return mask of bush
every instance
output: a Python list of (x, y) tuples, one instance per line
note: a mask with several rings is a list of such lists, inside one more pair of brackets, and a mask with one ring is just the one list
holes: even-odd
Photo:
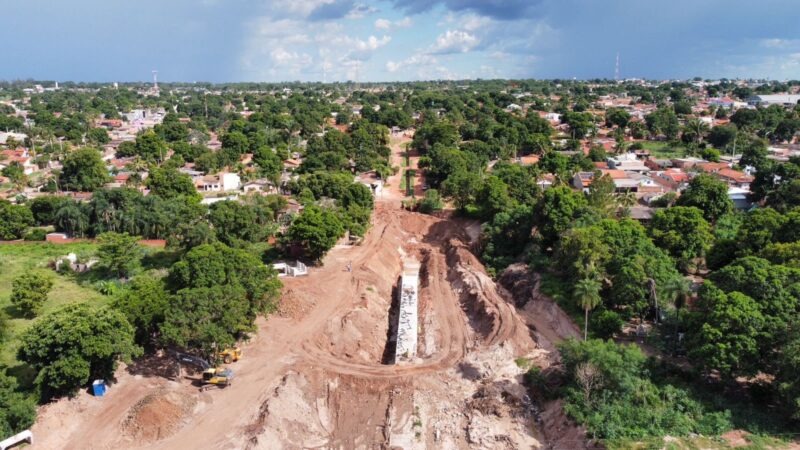
[(430, 214), (437, 211), (441, 210), (443, 206), (442, 203), (441, 198), (438, 191), (434, 189), (429, 189), (425, 194), (424, 199), (420, 202), (419, 207), (419, 211), (426, 214)]
[(24, 239), (26, 241), (46, 241), (47, 230), (40, 228), (32, 228), (29, 232), (25, 234)]
[(6, 437), (24, 430), (28, 428), (33, 424), (36, 414), (35, 403), (32, 398), (22, 393), (18, 392), (16, 379), (6, 375), (4, 371), (0, 371), (0, 437)]
[(12, 283), (12, 292), (10, 300), (13, 305), (25, 316), (30, 318), (36, 316), (40, 311), (42, 306), (47, 299), (48, 293), (52, 288), (53, 282), (50, 276), (35, 272), (29, 272), (21, 275), (14, 279)]
[(565, 412), (579, 423), (585, 426), (590, 434), (599, 439), (641, 439), (657, 436), (688, 436), (692, 434), (718, 435), (732, 427), (730, 411), (710, 411), (687, 389), (663, 382), (657, 382), (650, 374), (647, 358), (638, 347), (631, 345), (619, 345), (611, 341), (592, 340), (586, 341), (568, 340), (559, 346), (567, 380), (564, 392), (565, 400)]
[(591, 317), (589, 327), (592, 333), (599, 338), (606, 339), (613, 337), (615, 334), (620, 332), (624, 323), (619, 314), (611, 310), (603, 309), (592, 314)]

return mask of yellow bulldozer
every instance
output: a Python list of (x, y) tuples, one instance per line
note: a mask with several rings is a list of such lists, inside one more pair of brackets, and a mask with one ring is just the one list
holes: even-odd
[(229, 364), (240, 360), (242, 356), (242, 352), (241, 348), (237, 346), (238, 347), (233, 347), (227, 348), (217, 353), (217, 359), (222, 360), (225, 364)]
[(214, 386), (223, 388), (232, 384), (232, 381), (234, 376), (233, 372), (229, 369), (221, 367), (213, 367), (205, 359), (192, 355), (184, 353), (177, 353), (176, 358), (179, 364), (188, 364), (203, 370), (201, 382), (202, 382), (201, 390), (205, 390)]

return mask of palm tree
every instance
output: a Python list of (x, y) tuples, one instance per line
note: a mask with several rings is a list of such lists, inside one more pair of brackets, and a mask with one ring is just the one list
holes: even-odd
[(689, 132), (692, 137), (693, 142), (698, 143), (698, 144), (703, 141), (705, 135), (709, 130), (708, 125), (704, 122), (697, 118), (694, 118), (687, 121), (684, 129)]
[(675, 330), (676, 346), (677, 344), (677, 338), (680, 310), (684, 307), (691, 295), (691, 288), (689, 280), (683, 277), (677, 277), (667, 281), (663, 288), (664, 293), (667, 298), (671, 299), (676, 310), (676, 323)]
[(601, 284), (596, 278), (584, 278), (576, 283), (573, 291), (573, 295), (575, 299), (585, 311), (584, 340), (586, 340), (588, 336), (588, 322), (589, 312), (600, 304), (602, 300), (600, 294)]

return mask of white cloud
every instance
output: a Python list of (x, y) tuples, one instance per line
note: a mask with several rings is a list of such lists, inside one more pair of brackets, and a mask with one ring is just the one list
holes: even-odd
[(387, 31), (395, 29), (407, 28), (411, 27), (413, 23), (410, 17), (404, 17), (404, 18), (393, 22), (387, 19), (383, 18), (379, 18), (375, 20), (374, 25), (376, 29), (383, 30)]
[(364, 4), (358, 3), (353, 6), (351, 11), (344, 18), (351, 19), (360, 19), (369, 15), (376, 14), (379, 10), (371, 6)]
[(471, 51), (480, 43), (480, 39), (466, 31), (460, 30), (448, 30), (443, 34), (439, 35), (430, 50), (433, 53), (445, 54), (450, 53), (465, 53)]
[(398, 61), (388, 61), (386, 64), (386, 70), (391, 73), (394, 73), (402, 69), (414, 66), (433, 65), (438, 63), (437, 59), (433, 56), (429, 54), (416, 54), (404, 60)]
[(800, 46), (800, 39), (791, 39), (773, 38), (768, 39), (763, 39), (759, 41), (759, 42), (762, 47), (774, 49), (784, 49), (792, 47), (796, 48)]

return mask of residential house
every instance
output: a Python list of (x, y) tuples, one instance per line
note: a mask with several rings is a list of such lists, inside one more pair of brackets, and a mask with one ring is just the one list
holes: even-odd
[(38, 166), (34, 163), (34, 159), (26, 149), (17, 149), (13, 150), (4, 150), (0, 151), (0, 169), (3, 169), (9, 166), (13, 163), (19, 163), (22, 167), (25, 175), (29, 175), (39, 170)]
[(726, 168), (713, 173), (714, 176), (726, 182), (729, 186), (743, 189), (749, 191), (750, 185), (753, 181), (754, 177), (743, 172), (728, 168)]
[(646, 173), (650, 171), (650, 168), (645, 165), (638, 157), (636, 153), (628, 152), (629, 153), (622, 154), (607, 158), (607, 163), (609, 168), (619, 170), (642, 173)]
[(657, 183), (665, 187), (671, 191), (677, 191), (682, 189), (689, 183), (689, 178), (688, 173), (676, 168), (656, 172), (652, 178)]
[(198, 191), (207, 192), (227, 192), (237, 190), (241, 187), (241, 180), (238, 174), (232, 173), (223, 173), (216, 175), (207, 175), (202, 177), (198, 177), (195, 181), (195, 185)]
[(264, 179), (256, 179), (243, 184), (242, 188), (245, 193), (260, 192), (268, 193), (274, 191), (274, 187), (272, 183), (268, 180)]
[(673, 167), (681, 169), (689, 169), (694, 167), (699, 164), (705, 163), (706, 161), (702, 159), (694, 157), (686, 157), (684, 158), (675, 158), (671, 160), (673, 165)]
[(750, 193), (749, 189), (745, 189), (737, 187), (729, 187), (728, 192), (728, 196), (732, 201), (735, 208), (739, 210), (745, 210), (750, 209), (753, 205), (749, 199)]

